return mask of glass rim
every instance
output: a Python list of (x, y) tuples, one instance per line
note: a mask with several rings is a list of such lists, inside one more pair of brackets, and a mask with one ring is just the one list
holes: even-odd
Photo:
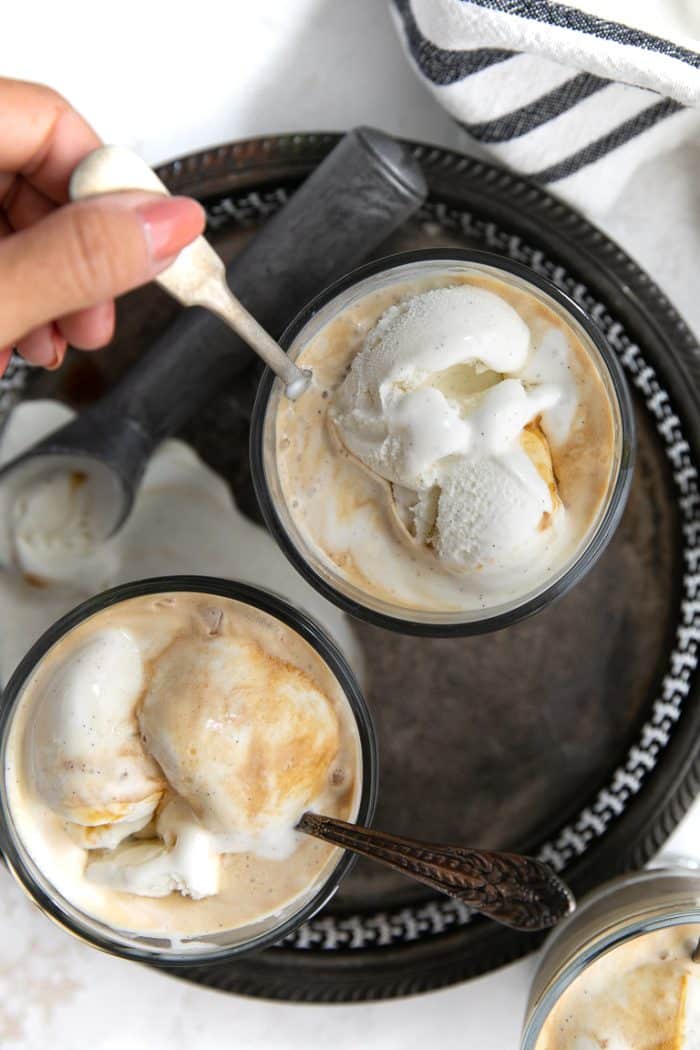
[[(567, 961), (544, 989), (537, 1000), (528, 1007), (519, 1050), (536, 1050), (545, 1023), (565, 993), (587, 968), (622, 945), (646, 934), (669, 927), (700, 923), (700, 905), (671, 907), (666, 901), (640, 906), (624, 920), (620, 920), (604, 930), (579, 952)], [(576, 910), (566, 922), (575, 922), (587, 905), (594, 905), (606, 896), (613, 894), (630, 882), (634, 884), (663, 877), (700, 877), (700, 872), (670, 866), (649, 868), (625, 873), (604, 883), (588, 894), (580, 903), (583, 907)], [(555, 928), (545, 945), (545, 954), (550, 941), (566, 930), (563, 925)]]
[(593, 567), (614, 534), (624, 511), (631, 484), (635, 453), (635, 426), (631, 396), (620, 364), (600, 330), (580, 304), (554, 284), (526, 265), (494, 253), (479, 250), (438, 248), (407, 251), (380, 258), (353, 270), (330, 285), (304, 306), (283, 332), (279, 344), (287, 351), (304, 328), (316, 314), (344, 292), (368, 278), (420, 262), (466, 263), (503, 271), (531, 285), (549, 297), (579, 325), (595, 347), (607, 372), (619, 412), (620, 454), (617, 474), (609, 492), (606, 506), (581, 552), (562, 574), (529, 598), (503, 610), (459, 621), (459, 613), (442, 614), (450, 619), (415, 619), (416, 611), (407, 607), (405, 618), (397, 605), (391, 613), (378, 610), (345, 593), (317, 571), (294, 542), (278, 511), (270, 491), (265, 465), (264, 446), (268, 407), (272, 393), (280, 388), (280, 382), (268, 367), (264, 370), (259, 383), (252, 413), (250, 431), (250, 461), (253, 486), (265, 524), (292, 565), (321, 595), (347, 613), (377, 626), (404, 634), (426, 637), (460, 637), (497, 631), (533, 615), (565, 594)]
[[(317, 890), (301, 907), (281, 923), (238, 944), (206, 950), (167, 951), (122, 943), (110, 936), (108, 924), (67, 901), (71, 908), (88, 918), (85, 924), (61, 908), (62, 895), (55, 889), (53, 896), (39, 884), (25, 862), (17, 845), (23, 841), (12, 820), (5, 775), (7, 745), (13, 718), (29, 678), (44, 657), (62, 637), (95, 614), (115, 604), (142, 596), (186, 592), (225, 597), (251, 606), (279, 620), (302, 637), (326, 663), (339, 684), (350, 708), (357, 729), (362, 767), (362, 782), (355, 820), (359, 823), (371, 823), (376, 805), (378, 785), (378, 755), (376, 731), (367, 701), (343, 653), (313, 618), (274, 593), (250, 584), (217, 577), (194, 575), (175, 575), (147, 578), (118, 585), (88, 599), (55, 621), (32, 646), (16, 668), (3, 691), (0, 712), (0, 849), (11, 873), (24, 891), (50, 919), (79, 939), (113, 955), (142, 962), (153, 962), (175, 968), (218, 962), (277, 944), (326, 905), (356, 861), (356, 856), (345, 850)], [(35, 865), (52, 890), (51, 879)], [(123, 931), (127, 934), (140, 935), (138, 931)], [(157, 939), (163, 935), (144, 933)]]

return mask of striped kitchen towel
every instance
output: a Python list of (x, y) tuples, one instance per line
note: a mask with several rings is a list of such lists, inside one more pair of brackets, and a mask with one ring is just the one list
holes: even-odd
[(578, 6), (546, 0), (392, 0), (393, 13), (408, 55), (417, 72), (466, 133), (466, 150), (516, 169), (587, 211), (603, 211), (612, 203), (633, 171), (646, 159), (675, 146), (700, 129), (700, 0), (580, 0)]

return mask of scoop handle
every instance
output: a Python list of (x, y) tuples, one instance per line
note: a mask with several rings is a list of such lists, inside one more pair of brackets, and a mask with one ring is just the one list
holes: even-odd
[[(346, 134), (286, 203), (226, 269), (228, 281), (241, 303), (277, 339), (294, 315), (323, 288), (363, 260), (422, 204), (428, 190), (420, 168), (407, 146), (374, 129), (360, 127)], [(106, 427), (139, 429), (143, 467), (154, 445), (176, 431), (252, 361), (252, 350), (217, 317), (198, 307), (183, 311), (114, 389), (95, 408)], [(159, 279), (172, 280), (172, 266)]]

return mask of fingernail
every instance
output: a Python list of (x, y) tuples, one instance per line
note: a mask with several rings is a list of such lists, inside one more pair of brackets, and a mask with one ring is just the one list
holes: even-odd
[(34, 366), (54, 370), (59, 367), (63, 360), (67, 345), (66, 340), (53, 325), (49, 326), (45, 325), (31, 332), (20, 340), (18, 348), (21, 355), (28, 363)]
[(68, 342), (58, 328), (54, 325), (51, 333), (51, 337), (54, 349), (54, 358), (52, 362), (46, 365), (46, 368), (51, 371), (56, 370), (62, 365), (68, 346)]
[(176, 254), (202, 232), (205, 222), (205, 216), (202, 207), (195, 201), (186, 197), (163, 197), (139, 206), (135, 209), (143, 224), (153, 261), (161, 261)]
[(56, 360), (56, 350), (50, 329), (45, 325), (31, 332), (20, 340), (18, 347), (21, 356), (31, 365), (44, 368), (52, 366)]

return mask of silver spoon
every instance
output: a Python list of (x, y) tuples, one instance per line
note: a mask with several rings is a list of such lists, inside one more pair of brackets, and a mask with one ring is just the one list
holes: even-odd
[[(201, 306), (213, 312), (240, 336), (284, 383), (286, 395), (295, 400), (307, 389), (311, 378), (310, 372), (299, 369), (275, 341), (235, 297), (227, 284), (224, 262), (204, 237), (200, 236), (180, 252), (174, 262), (156, 278), (157, 282), (184, 306)], [(137, 189), (169, 195), (167, 188), (145, 161), (135, 152), (125, 147), (109, 145), (97, 149), (84, 158), (75, 169), (71, 177), (69, 191), (72, 200), (81, 200), (98, 194), (131, 189)]]
[(516, 930), (535, 932), (554, 926), (575, 908), (575, 899), (566, 884), (546, 865), (536, 859), (517, 854), (430, 843), (392, 835), (307, 811), (298, 823), (297, 830), (385, 865), (462, 902), (473, 910)]

